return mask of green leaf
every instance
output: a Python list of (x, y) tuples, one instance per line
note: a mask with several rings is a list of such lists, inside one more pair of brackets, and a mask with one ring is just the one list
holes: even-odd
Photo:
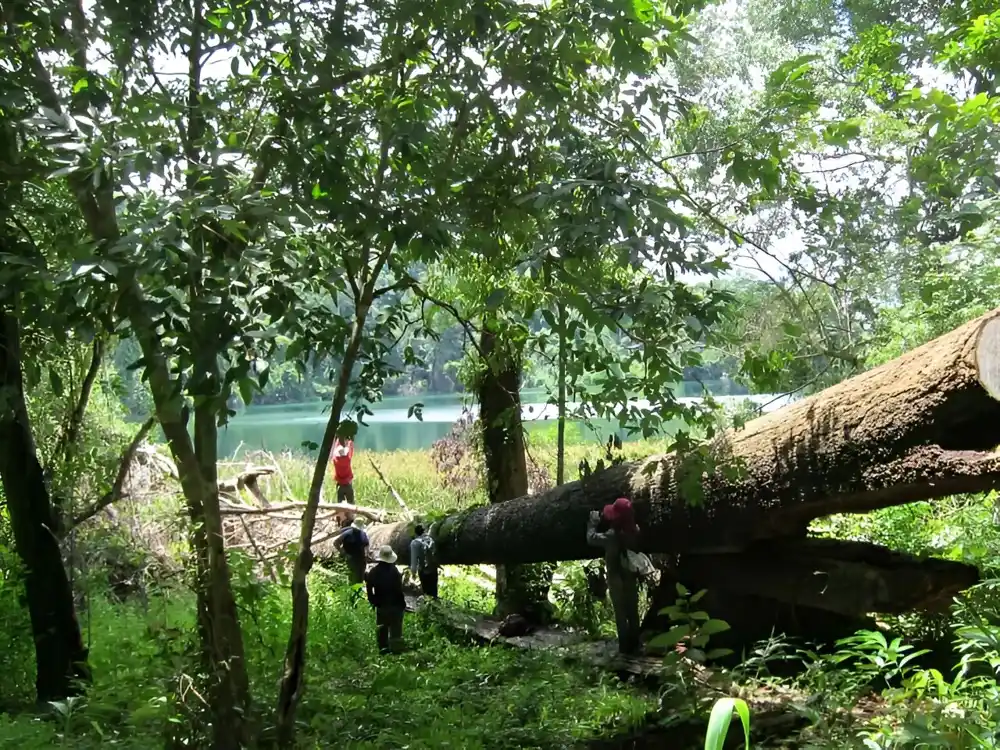
[(703, 623), (699, 627), (699, 632), (704, 635), (711, 635), (723, 632), (730, 629), (730, 625), (725, 621), (718, 619), (710, 619)]
[(862, 131), (861, 127), (862, 121), (858, 118), (853, 118), (840, 123), (829, 125), (824, 129), (823, 136), (825, 142), (830, 145), (846, 147), (850, 144), (850, 141), (860, 136)]
[(709, 719), (704, 748), (708, 750), (723, 750), (734, 710), (738, 715), (744, 728), (746, 750), (750, 750), (750, 715), (749, 708), (745, 701), (738, 698), (726, 697), (718, 700), (713, 707)]
[(48, 370), (50, 385), (53, 393), (57, 398), (61, 398), (64, 393), (64, 385), (61, 377), (57, 371), (51, 366)]
[(255, 385), (253, 380), (248, 377), (241, 377), (238, 382), (239, 389), (242, 400), (246, 405), (250, 405), (253, 400), (254, 389)]
[(687, 624), (683, 624), (675, 626), (666, 633), (655, 636), (649, 641), (649, 645), (654, 648), (669, 648), (676, 645), (691, 633), (691, 626)]
[(632, 0), (631, 5), (631, 11), (633, 18), (643, 23), (647, 23), (655, 18), (655, 8), (650, 0)]
[(502, 289), (496, 289), (488, 295), (485, 304), (487, 310), (493, 311), (499, 308), (507, 297), (507, 290), (500, 288)]

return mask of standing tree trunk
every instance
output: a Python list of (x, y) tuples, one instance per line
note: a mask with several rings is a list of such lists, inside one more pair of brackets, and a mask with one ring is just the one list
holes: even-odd
[[(218, 486), (218, 436), (217, 419), (225, 400), (217, 355), (220, 349), (219, 334), (210, 315), (201, 313), (197, 298), (192, 308), (199, 330), (203, 332), (194, 375), (189, 385), (195, 401), (193, 453), (186, 462), (177, 461), (178, 468), (185, 491), (191, 523), (191, 542), (195, 559), (198, 624), (208, 668), (212, 677), (213, 747), (238, 750), (251, 744), (254, 736), (249, 682), (245, 662), (245, 647), (225, 549)], [(183, 436), (178, 432), (176, 424), (171, 427), (172, 442), (188, 441), (186, 427)]]
[(566, 385), (567, 351), (566, 309), (561, 301), (558, 305), (559, 338), (558, 357), (558, 397), (557, 450), (557, 467), (556, 486), (565, 483), (565, 439), (567, 390)]
[(299, 544), (299, 551), (292, 574), (292, 623), (286, 650), (278, 700), (276, 724), (278, 746), (285, 748), (294, 745), (295, 716), (304, 681), (309, 611), (308, 576), (313, 564), (312, 540), (323, 486), (334, 443), (341, 425), (341, 416), (346, 403), (352, 372), (361, 348), (366, 320), (374, 297), (374, 284), (385, 261), (381, 259), (360, 293), (360, 299), (356, 302), (355, 318), (350, 337), (343, 355), (329, 419), (319, 448), (306, 507), (303, 513)]
[[(242, 635), (224, 547), (215, 468), (207, 468), (208, 460), (215, 460), (214, 428), (215, 412), (200, 415), (196, 412), (194, 442), (190, 437), (186, 425), (186, 409), (179, 414), (151, 377), (151, 385), (157, 414), (176, 464), (191, 524), (191, 542), (195, 563), (198, 624), (203, 656), (212, 677), (210, 697), (213, 716), (213, 747), (222, 750), (238, 750), (249, 745), (253, 735), (250, 719), (251, 702)], [(205, 428), (206, 418), (211, 420), (211, 437)], [(212, 407), (201, 406), (206, 413)]]
[[(480, 349), (486, 358), (477, 380), (476, 387), (480, 409), (488, 495), (492, 505), (528, 495), (528, 479), (519, 391), (521, 374), (521, 363), (501, 337), (484, 325)], [(517, 613), (534, 622), (546, 622), (551, 616), (548, 593), (554, 568), (551, 564), (535, 565), (498, 565), (496, 581), (497, 615), (504, 616)]]
[(36, 653), (36, 691), (39, 702), (57, 701), (77, 693), (79, 680), (89, 679), (87, 658), (74, 608), (72, 589), (65, 569), (57, 540), (52, 531), (53, 508), (35, 446), (25, 400), (20, 357), (20, 333), (16, 310), (0, 305), (0, 470), (17, 552), (26, 567), (25, 589)]

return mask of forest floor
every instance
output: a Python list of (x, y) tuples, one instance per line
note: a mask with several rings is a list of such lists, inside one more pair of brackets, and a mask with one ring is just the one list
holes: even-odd
[[(567, 650), (504, 648), (486, 632), (474, 639), (460, 636), (427, 607), (406, 616), (404, 654), (378, 657), (372, 613), (337, 567), (313, 573), (307, 685), (301, 708), (301, 748), (490, 748), (650, 749), (675, 750), (704, 747), (705, 724), (714, 702), (725, 695), (745, 699), (750, 706), (754, 748), (910, 748), (929, 738), (928, 747), (994, 747), (1000, 701), (992, 668), (971, 670), (964, 679), (910, 662), (907, 646), (870, 633), (826, 656), (775, 640), (751, 652), (737, 670), (707, 670), (684, 664), (667, 668), (652, 679)], [(0, 651), (0, 749), (187, 747), (189, 728), (204, 720), (202, 703), (193, 686), (198, 671), (193, 599), (180, 577), (148, 573), (122, 602), (112, 601), (105, 565), (90, 563), (75, 572), (81, 599), (80, 617), (91, 651), (94, 685), (83, 698), (56, 707), (55, 717), (42, 718), (31, 708), (33, 657), (26, 619), (14, 587), (0, 580), (0, 633), (12, 634), (11, 646)], [(843, 535), (891, 542), (895, 547), (959, 558), (997, 559), (998, 534), (988, 521), (993, 501), (986, 497), (872, 514), (863, 522), (832, 519), (827, 527)], [(265, 723), (271, 714), (290, 618), (287, 588), (262, 579), (251, 555), (234, 550), (231, 559), (257, 710)], [(160, 488), (120, 504), (115, 521), (79, 538), (79, 544), (119, 550), (123, 566), (136, 554), (135, 544), (175, 558), (181, 548), (177, 503)], [(988, 582), (979, 591), (974, 618), (970, 604), (959, 607), (952, 621), (902, 623), (914, 637), (935, 626), (947, 641), (958, 626), (959, 645), (969, 658), (1000, 662), (1000, 587)], [(606, 654), (613, 630), (608, 603), (587, 602), (582, 567), (574, 563), (561, 565), (552, 596), (561, 620), (587, 639), (585, 648)], [(438, 477), (427, 453), (373, 455), (389, 482), (414, 510), (439, 512), (455, 505), (455, 496)], [(440, 593), (449, 606), (481, 617), (492, 609), (491, 570), (485, 566), (455, 567), (444, 570)], [(273, 502), (305, 497), (308, 462), (279, 455), (281, 473), (264, 486)], [(358, 503), (396, 511), (399, 506), (363, 456), (358, 456), (355, 481)], [(592, 447), (574, 448), (571, 464), (597, 453)], [(733, 748), (743, 744), (738, 721), (728, 735)], [(629, 448), (635, 456), (654, 452), (657, 446), (638, 444)], [(111, 537), (109, 529), (127, 530), (128, 545)], [(552, 453), (535, 448), (536, 459), (547, 464)], [(233, 462), (227, 469), (237, 474), (245, 462)], [(479, 502), (474, 493), (459, 503)]]

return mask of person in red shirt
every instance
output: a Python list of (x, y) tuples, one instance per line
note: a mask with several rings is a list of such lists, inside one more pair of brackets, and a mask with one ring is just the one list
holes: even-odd
[(354, 499), (352, 461), (354, 450), (353, 440), (348, 440), (345, 444), (338, 439), (334, 447), (332, 462), (334, 470), (334, 475), (337, 486), (337, 501), (345, 503), (354, 504)]

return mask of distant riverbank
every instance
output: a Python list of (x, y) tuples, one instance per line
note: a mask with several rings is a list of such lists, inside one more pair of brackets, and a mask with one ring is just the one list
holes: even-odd
[[(356, 441), (359, 448), (373, 452), (425, 450), (450, 431), (451, 427), (465, 412), (477, 414), (477, 407), (460, 394), (414, 397), (391, 397), (371, 406), (372, 415), (365, 418), (366, 424), (361, 426)], [(264, 449), (270, 452), (304, 451), (303, 443), (318, 443), (321, 439), (329, 416), (328, 403), (318, 401), (310, 403), (257, 406), (249, 407), (237, 414), (219, 436), (219, 455), (230, 456), (239, 451)], [(574, 419), (567, 425), (567, 440), (572, 443), (600, 443), (616, 432), (623, 440), (628, 438), (612, 421)], [(554, 428), (557, 411), (555, 405), (543, 403), (544, 394), (524, 392), (523, 397), (522, 418), (531, 431), (547, 431)], [(786, 404), (789, 397), (769, 395), (749, 396), (716, 396), (716, 400), (728, 408), (749, 399), (769, 411)], [(422, 404), (420, 420), (410, 414), (411, 406)], [(669, 435), (679, 424), (667, 425), (665, 432)], [(566, 407), (571, 414), (578, 410), (577, 405), (570, 404)], [(683, 402), (698, 402), (699, 398), (682, 398)], [(539, 401), (528, 401), (532, 396)]]

